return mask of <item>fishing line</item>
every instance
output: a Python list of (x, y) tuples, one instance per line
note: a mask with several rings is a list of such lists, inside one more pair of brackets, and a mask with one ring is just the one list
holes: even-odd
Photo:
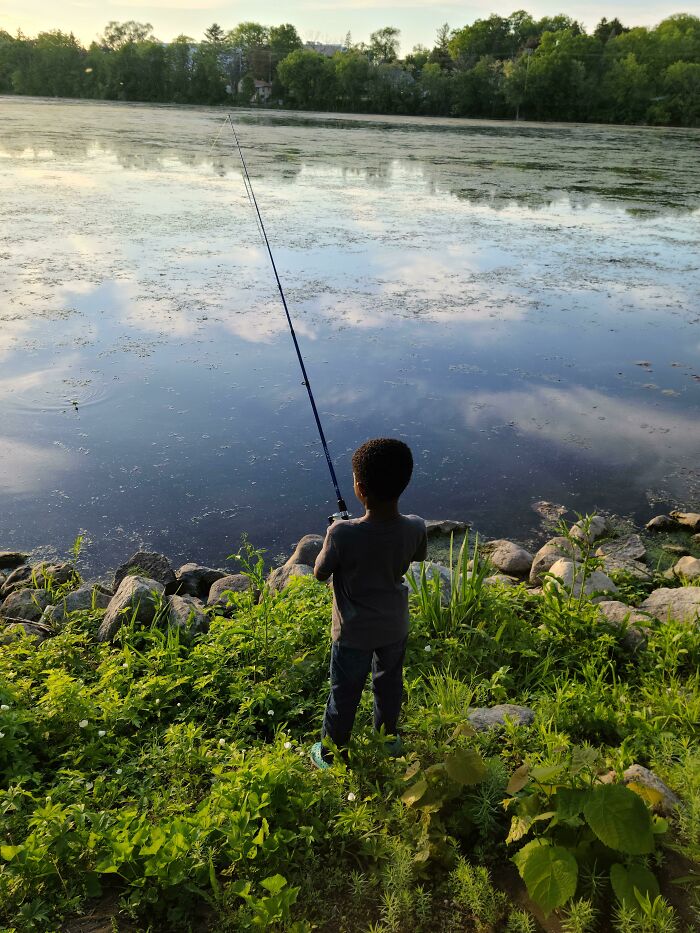
[(349, 517), (346, 504), (342, 496), (314, 397), (291, 317), (284, 292), (255, 194), (238, 136), (230, 113), (228, 119), (242, 164), (244, 185), (254, 211), (255, 218), (270, 260), (296, 353), (303, 377), (303, 384), (306, 388), (333, 485), (338, 503), (338, 512), (328, 518), (330, 523), (336, 518), (345, 519)]

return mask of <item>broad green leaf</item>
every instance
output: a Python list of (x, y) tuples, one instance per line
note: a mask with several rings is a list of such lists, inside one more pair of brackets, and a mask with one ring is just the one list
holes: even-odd
[(574, 748), (571, 756), (570, 771), (574, 775), (585, 769), (595, 769), (601, 759), (600, 752), (594, 748), (578, 746)]
[(635, 889), (643, 895), (648, 894), (652, 900), (659, 895), (660, 891), (657, 879), (650, 870), (640, 865), (631, 865), (627, 867), (618, 863), (611, 865), (610, 874), (611, 884), (615, 894), (619, 901), (629, 907), (637, 907), (637, 900), (635, 894)]
[(575, 894), (578, 878), (578, 866), (575, 858), (567, 849), (538, 840), (533, 840), (521, 849), (513, 858), (521, 877), (526, 884), (530, 897), (548, 914), (553, 910), (563, 905)]
[(287, 885), (287, 880), (279, 874), (277, 874), (260, 881), (261, 885), (268, 890), (271, 894), (275, 895), (281, 892), (283, 888)]
[(656, 835), (661, 835), (667, 832), (669, 828), (668, 820), (657, 815), (653, 815), (652, 820), (652, 832)]
[(409, 807), (418, 802), (427, 790), (428, 786), (427, 781), (421, 779), (402, 793), (401, 799), (404, 804)]
[(588, 790), (582, 789), (559, 787), (554, 800), (555, 803), (558, 822), (575, 822), (581, 813), (588, 796)]
[(514, 772), (509, 781), (506, 790), (507, 793), (512, 795), (518, 792), (528, 783), (529, 779), (530, 766), (527, 764), (523, 764)]
[(645, 854), (651, 852), (654, 846), (651, 817), (650, 813), (643, 801), (632, 791), (621, 785), (595, 785), (588, 793), (588, 798), (584, 806), (584, 815), (589, 826), (600, 840), (610, 848), (630, 854)]
[(92, 871), (93, 872), (86, 872), (83, 877), (87, 894), (90, 897), (99, 897), (102, 893), (102, 887), (100, 883), (99, 878), (96, 872)]
[(5, 860), (9, 861), (15, 857), (24, 847), (21, 845), (16, 846), (6, 845), (2, 845), (0, 848), (0, 857)]
[(449, 740), (453, 740), (456, 738), (461, 736), (466, 737), (472, 737), (476, 735), (476, 729), (468, 722), (462, 722), (456, 726), (451, 735)]
[(444, 764), (450, 778), (460, 784), (467, 786), (480, 783), (486, 775), (486, 766), (481, 756), (475, 749), (464, 748), (456, 750), (446, 757)]
[(530, 777), (540, 783), (551, 782), (551, 780), (559, 775), (564, 771), (565, 767), (564, 762), (559, 764), (546, 766), (541, 766), (531, 769), (530, 773)]

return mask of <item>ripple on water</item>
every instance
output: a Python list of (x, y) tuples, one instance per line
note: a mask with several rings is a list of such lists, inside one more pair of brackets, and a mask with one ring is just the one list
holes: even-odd
[(18, 412), (62, 412), (72, 408), (76, 411), (101, 404), (109, 399), (114, 390), (101, 376), (97, 378), (83, 379), (73, 379), (65, 378), (53, 380), (42, 380), (42, 384), (20, 389), (9, 396), (5, 403), (8, 410)]

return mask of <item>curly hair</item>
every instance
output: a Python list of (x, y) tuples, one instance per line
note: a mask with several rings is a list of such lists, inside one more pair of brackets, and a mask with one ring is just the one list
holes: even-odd
[(410, 448), (401, 440), (390, 438), (375, 438), (366, 442), (355, 451), (352, 458), (352, 467), (357, 482), (361, 483), (368, 494), (380, 501), (387, 501), (398, 499), (409, 483), (413, 469), (413, 458)]

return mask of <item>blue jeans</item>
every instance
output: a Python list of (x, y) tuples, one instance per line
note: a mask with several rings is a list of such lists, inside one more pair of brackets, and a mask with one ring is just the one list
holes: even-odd
[[(400, 641), (372, 650), (359, 649), (333, 642), (332, 646), (330, 668), (330, 690), (323, 721), (322, 738), (327, 736), (340, 748), (348, 745), (356, 713), (369, 671), (372, 670), (372, 686), (374, 697), (374, 728), (379, 731), (383, 726), (386, 734), (395, 735), (403, 697), (403, 663), (406, 649), (407, 637)], [(328, 750), (324, 748), (322, 754), (328, 761), (331, 757)]]

